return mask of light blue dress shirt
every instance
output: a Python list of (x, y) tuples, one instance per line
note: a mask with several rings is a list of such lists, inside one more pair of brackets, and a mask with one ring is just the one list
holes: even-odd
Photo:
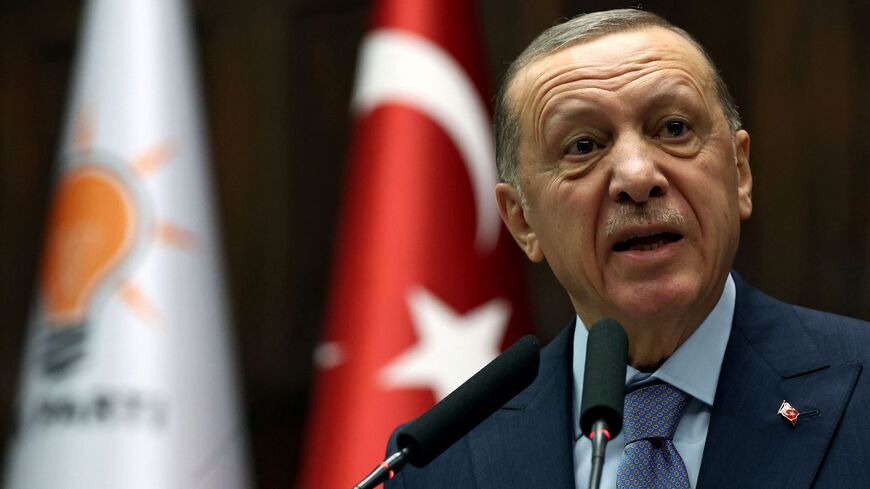
[[(696, 488), (711, 412), (723, 359), (731, 329), (735, 304), (736, 288), (733, 280), (729, 273), (721, 298), (708, 316), (689, 338), (653, 373), (641, 372), (628, 365), (625, 385), (630, 388), (660, 380), (679, 388), (691, 396), (674, 436), (674, 444), (685, 464), (692, 488)], [(582, 489), (588, 488), (591, 466), (591, 441), (580, 433), (579, 419), (588, 331), (578, 316), (574, 337), (573, 354), (573, 400), (575, 488)], [(601, 489), (612, 489), (616, 487), (616, 475), (624, 447), (623, 435), (619, 434), (607, 446), (601, 485)]]

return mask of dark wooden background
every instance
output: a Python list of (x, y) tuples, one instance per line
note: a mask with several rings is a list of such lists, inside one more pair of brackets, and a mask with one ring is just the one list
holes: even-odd
[[(322, 324), (337, 211), (341, 195), (349, 128), (348, 107), (359, 41), (365, 30), (368, 2), (357, 0), (200, 0), (193, 3), (202, 85), (204, 89), (235, 318), (235, 325), (258, 488), (293, 487), (311, 383), (311, 353)], [(775, 296), (804, 305), (870, 319), (870, 53), (870, 2), (792, 0), (701, 2), (644, 1), (644, 6), (692, 32), (708, 48), (733, 91), (752, 137), (751, 161), (755, 182), (755, 212), (745, 226), (736, 268), (752, 282)], [(81, 2), (62, 0), (0, 1), (0, 441), (6, 441), (20, 355), (49, 195), (49, 185), (76, 45)], [(557, 19), (585, 11), (627, 6), (628, 2), (551, 0), (478, 0), (478, 9), (492, 87), (508, 63), (537, 33)], [(528, 266), (539, 336), (548, 340), (571, 314), (565, 295), (545, 268)]]

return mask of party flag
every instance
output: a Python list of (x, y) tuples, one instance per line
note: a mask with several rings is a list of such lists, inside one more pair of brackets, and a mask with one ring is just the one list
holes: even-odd
[(230, 334), (229, 306), (225, 294), (207, 155), (193, 64), (189, 22), (183, 2), (172, 0), (93, 0), (86, 5), (67, 118), (60, 147), (58, 165), (23, 368), (16, 431), (10, 445), (5, 488), (9, 489), (240, 489), (247, 487), (246, 448), (239, 410)]

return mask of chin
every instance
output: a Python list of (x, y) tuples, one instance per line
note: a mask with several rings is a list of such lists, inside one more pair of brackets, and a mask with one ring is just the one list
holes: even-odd
[(621, 284), (614, 288), (610, 294), (614, 308), (619, 311), (619, 315), (627, 319), (646, 320), (664, 319), (676, 316), (681, 317), (686, 315), (692, 307), (700, 305), (702, 287), (696, 278), (678, 276), (660, 280)]

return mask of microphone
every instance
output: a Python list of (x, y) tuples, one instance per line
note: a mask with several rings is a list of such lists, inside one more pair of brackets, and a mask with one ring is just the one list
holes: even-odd
[(622, 428), (626, 370), (628, 350), (628, 339), (623, 327), (615, 320), (605, 319), (597, 322), (589, 331), (587, 347), (580, 420), (581, 432), (587, 434), (592, 441), (592, 464), (589, 489), (599, 489), (607, 441), (618, 435)]
[(416, 467), (424, 467), (530, 384), (537, 376), (540, 346), (534, 336), (526, 335), (442, 400), (398, 433), (397, 444), (400, 450), (390, 456), (357, 485), (353, 489), (371, 489), (391, 478), (409, 462)]

